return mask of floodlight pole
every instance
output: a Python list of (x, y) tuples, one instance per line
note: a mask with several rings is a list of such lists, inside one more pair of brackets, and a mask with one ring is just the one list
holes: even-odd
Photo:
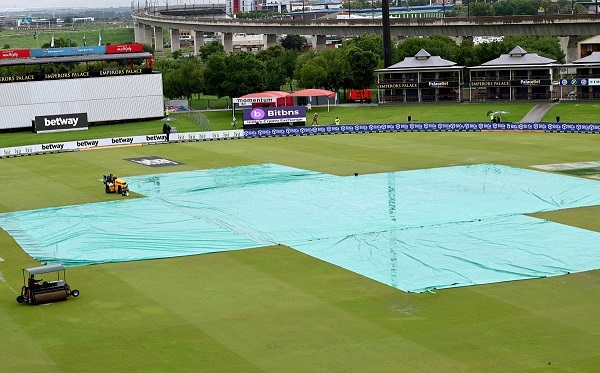
[(392, 65), (391, 36), (390, 17), (389, 0), (382, 0), (382, 15), (383, 37), (384, 59), (384, 67), (388, 67)]

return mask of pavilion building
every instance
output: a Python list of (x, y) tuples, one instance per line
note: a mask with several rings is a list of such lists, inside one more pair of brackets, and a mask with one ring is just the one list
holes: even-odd
[(376, 70), (378, 77), (378, 103), (410, 102), (438, 102), (461, 101), (460, 87), (462, 86), (464, 66), (459, 66), (454, 62), (446, 60), (438, 56), (431, 56), (426, 50), (422, 49), (413, 57), (407, 57), (402, 61), (383, 69)]
[(520, 46), (517, 46), (507, 54), (503, 54), (497, 58), (477, 66), (468, 68), (469, 72), (469, 101), (487, 101), (491, 100), (508, 101), (531, 100), (554, 100), (552, 87), (553, 77), (553, 71), (561, 66), (555, 64), (556, 61), (533, 53), (529, 53)]

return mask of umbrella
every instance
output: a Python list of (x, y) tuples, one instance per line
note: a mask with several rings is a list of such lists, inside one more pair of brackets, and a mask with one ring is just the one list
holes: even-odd
[(495, 115), (499, 115), (510, 114), (510, 112), (502, 110), (498, 110), (500, 111), (495, 111), (494, 113)]

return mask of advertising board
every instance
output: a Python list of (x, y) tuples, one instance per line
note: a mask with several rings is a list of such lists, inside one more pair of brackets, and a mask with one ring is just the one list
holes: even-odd
[(89, 124), (88, 121), (87, 113), (73, 113), (71, 114), (52, 115), (42, 116), (36, 116), (34, 122), (35, 132), (62, 131), (87, 129)]
[(306, 122), (306, 108), (303, 106), (286, 106), (284, 107), (269, 107), (246, 109), (243, 112), (243, 125), (244, 129), (253, 128), (276, 127), (286, 126), (305, 126)]

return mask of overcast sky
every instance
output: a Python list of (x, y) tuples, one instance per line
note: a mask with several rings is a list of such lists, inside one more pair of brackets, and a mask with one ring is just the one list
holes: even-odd
[[(39, 8), (62, 7), (80, 8), (81, 7), (108, 7), (131, 6), (131, 0), (102, 0), (98, 1), (82, 0), (0, 0), (0, 9), (8, 9)], [(176, 3), (176, 0), (170, 0)], [(140, 2), (141, 5), (145, 0)], [(164, 0), (159, 2), (161, 3), (165, 1)]]

